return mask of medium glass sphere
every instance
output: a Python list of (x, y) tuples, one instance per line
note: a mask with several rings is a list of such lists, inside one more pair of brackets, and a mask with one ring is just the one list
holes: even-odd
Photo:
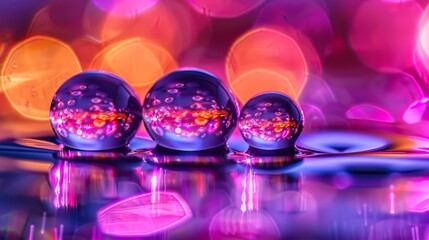
[(227, 87), (221, 80), (207, 72), (196, 69), (182, 69), (173, 72), (165, 76), (154, 84), (145, 98), (143, 106), (143, 117), (146, 128), (151, 137), (162, 147), (179, 150), (190, 151), (197, 151), (214, 148), (225, 144), (229, 137), (232, 133), (236, 125), (238, 116), (238, 105), (235, 98)]
[(270, 150), (276, 150), (286, 148), (293, 147), (302, 130), (304, 122), (303, 113), (296, 103), (289, 97), (281, 93), (273, 92), (268, 92), (256, 96), (249, 100), (244, 106), (241, 111), (238, 125), (241, 133), (246, 142), (252, 147), (259, 149)]
[(138, 97), (127, 83), (115, 75), (101, 72), (84, 72), (74, 76), (67, 81), (59, 88), (54, 96), (51, 106), (50, 119), (53, 130), (61, 143), (68, 147), (83, 150), (106, 150), (120, 148), (126, 146), (136, 133), (140, 125), (142, 119), (141, 112), (142, 108)]

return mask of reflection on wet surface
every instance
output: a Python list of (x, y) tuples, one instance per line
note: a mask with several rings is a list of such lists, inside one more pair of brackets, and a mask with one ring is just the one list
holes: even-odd
[(108, 206), (98, 211), (97, 216), (97, 223), (100, 229), (104, 234), (122, 237), (140, 237), (160, 233), (165, 230), (172, 229), (177, 225), (179, 225), (193, 217), (189, 207), (183, 199), (177, 193), (151, 191), (153, 192), (149, 193), (143, 194), (128, 198)]
[(125, 150), (114, 152), (87, 152), (60, 148), (54, 139), (15, 139), (0, 144), (0, 239), (130, 239), (233, 239), (426, 239), (429, 221), (426, 213), (429, 209), (429, 174), (424, 142), (418, 138), (387, 138), (382, 136), (334, 132), (328, 136), (324, 133), (303, 136), (297, 150), (266, 152), (249, 149), (242, 151), (224, 148), (212, 151), (185, 153), (156, 147), (150, 140), (137, 139)]

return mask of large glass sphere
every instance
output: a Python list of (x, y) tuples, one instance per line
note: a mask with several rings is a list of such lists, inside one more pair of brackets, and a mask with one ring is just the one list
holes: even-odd
[(143, 106), (143, 118), (147, 130), (150, 135), (160, 146), (172, 149), (188, 151), (197, 151), (214, 148), (225, 144), (227, 140), (235, 128), (238, 116), (238, 105), (235, 98), (227, 87), (221, 80), (207, 72), (196, 69), (182, 69), (173, 72), (165, 76), (154, 84), (145, 98)]
[(252, 147), (259, 149), (270, 150), (276, 150), (286, 148), (293, 147), (302, 130), (304, 122), (303, 113), (296, 103), (289, 97), (281, 93), (273, 92), (268, 92), (256, 96), (249, 100), (244, 106), (241, 111), (238, 125), (241, 133), (246, 142)]
[(83, 150), (105, 150), (119, 148), (126, 146), (136, 133), (140, 125), (142, 119), (141, 112), (141, 105), (137, 96), (129, 85), (117, 76), (111, 74), (100, 72), (85, 72), (74, 76), (67, 81), (59, 88), (54, 96), (51, 106), (50, 117), (52, 127), (60, 142), (66, 146), (71, 148)]

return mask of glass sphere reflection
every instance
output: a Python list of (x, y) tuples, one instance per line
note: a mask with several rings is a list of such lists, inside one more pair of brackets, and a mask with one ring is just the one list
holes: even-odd
[(268, 92), (254, 97), (247, 102), (242, 109), (239, 120), (238, 126), (243, 137), (250, 146), (258, 149), (271, 150), (276, 150), (284, 148), (292, 147), (301, 133), (304, 123), (304, 119), (302, 111), (294, 101), (285, 94), (274, 92)]
[(188, 151), (197, 151), (214, 148), (225, 144), (227, 140), (235, 128), (238, 116), (238, 105), (233, 95), (220, 79), (204, 71), (196, 69), (183, 69), (172, 72), (156, 82), (147, 95), (143, 105), (144, 112), (143, 117), (146, 128), (151, 137), (161, 146), (172, 149)]
[(130, 86), (117, 76), (111, 74), (99, 72), (85, 72), (74, 76), (64, 83), (57, 91), (54, 97), (51, 105), (50, 118), (52, 127), (60, 142), (66, 146), (72, 148), (84, 150), (105, 150), (118, 148), (126, 146), (135, 134), (140, 125), (142, 119), (141, 112), (141, 106), (138, 98)]

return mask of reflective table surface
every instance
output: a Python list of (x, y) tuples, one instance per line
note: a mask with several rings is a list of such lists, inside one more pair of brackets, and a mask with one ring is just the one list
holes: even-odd
[(0, 239), (425, 239), (429, 238), (429, 179), (427, 145), (423, 139), (361, 133), (331, 131), (306, 134), (299, 139), (297, 151), (262, 152), (248, 148), (243, 142), (232, 139), (226, 147), (210, 151), (186, 153), (156, 147), (152, 141), (140, 138), (135, 139), (128, 149), (122, 149), (115, 152), (87, 152), (61, 148), (54, 138), (24, 138), (3, 140), (0, 145)]

